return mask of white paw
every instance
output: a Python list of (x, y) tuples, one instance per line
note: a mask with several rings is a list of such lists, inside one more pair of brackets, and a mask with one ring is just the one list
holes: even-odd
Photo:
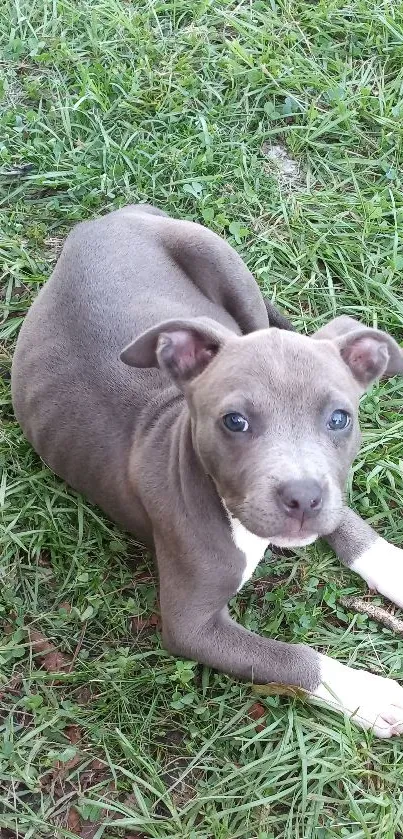
[(348, 714), (356, 724), (362, 728), (372, 730), (376, 736), (383, 738), (389, 738), (403, 733), (403, 689), (396, 681), (371, 674), (367, 671), (353, 669), (325, 655), (320, 655), (321, 673), (322, 680), (316, 691), (310, 694), (311, 700), (323, 702), (340, 712)]
[(379, 536), (372, 545), (349, 566), (366, 581), (369, 587), (375, 589), (403, 609), (403, 550), (394, 546)]

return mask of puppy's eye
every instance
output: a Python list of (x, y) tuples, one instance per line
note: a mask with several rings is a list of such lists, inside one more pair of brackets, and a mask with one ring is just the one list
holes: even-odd
[(351, 418), (347, 411), (342, 409), (338, 409), (333, 412), (328, 420), (327, 424), (327, 428), (332, 431), (338, 431), (346, 429), (351, 423)]
[(244, 432), (248, 430), (249, 424), (247, 420), (239, 413), (234, 412), (226, 414), (223, 418), (223, 422), (227, 429), (233, 432)]

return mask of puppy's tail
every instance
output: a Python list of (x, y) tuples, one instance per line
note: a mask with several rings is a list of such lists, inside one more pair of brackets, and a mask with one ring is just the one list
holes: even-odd
[(274, 327), (285, 330), (292, 331), (296, 331), (293, 325), (266, 297), (263, 298), (267, 313), (270, 327)]

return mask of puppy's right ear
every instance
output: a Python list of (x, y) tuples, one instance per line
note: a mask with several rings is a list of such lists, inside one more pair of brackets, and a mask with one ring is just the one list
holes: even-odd
[(200, 317), (192, 319), (182, 319), (166, 321), (146, 331), (126, 347), (120, 355), (121, 360), (128, 365), (141, 368), (152, 367), (159, 367), (167, 372), (179, 387), (183, 388), (184, 385), (202, 373), (215, 357), (227, 339), (235, 336), (229, 330), (212, 320)]

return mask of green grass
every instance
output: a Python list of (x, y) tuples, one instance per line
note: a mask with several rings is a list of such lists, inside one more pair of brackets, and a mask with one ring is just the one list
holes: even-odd
[[(337, 313), (347, 313), (403, 337), (403, 192), (403, 0), (305, 0), (194, 0), (3, 0), (0, 11), (1, 296), (0, 301), (1, 435), (0, 528), (2, 597), (0, 782), (3, 792), (0, 821), (5, 837), (144, 837), (187, 839), (330, 839), (334, 837), (394, 839), (403, 835), (403, 742), (379, 742), (328, 711), (278, 697), (263, 698), (262, 730), (248, 712), (257, 699), (249, 687), (195, 665), (174, 660), (162, 650), (156, 627), (137, 629), (157, 608), (153, 562), (127, 537), (44, 468), (13, 421), (8, 375), (16, 332), (33, 297), (52, 269), (60, 243), (73, 223), (131, 201), (154, 202), (175, 215), (207, 223), (237, 247), (262, 286), (301, 329), (311, 330)], [(242, 623), (272, 637), (302, 641), (378, 672), (402, 677), (403, 641), (365, 617), (350, 614), (338, 603), (339, 594), (364, 591), (363, 585), (322, 545), (265, 563), (232, 606)], [(395, 544), (403, 544), (403, 397), (401, 381), (393, 380), (374, 389), (362, 403), (363, 446), (353, 471), (350, 489), (353, 505)], [(41, 631), (61, 653), (73, 656), (69, 671), (56, 679), (29, 645), (29, 628)], [(290, 183), (276, 169), (267, 150), (280, 142), (299, 165), (299, 176)], [(109, 802), (107, 815), (96, 805)]]

